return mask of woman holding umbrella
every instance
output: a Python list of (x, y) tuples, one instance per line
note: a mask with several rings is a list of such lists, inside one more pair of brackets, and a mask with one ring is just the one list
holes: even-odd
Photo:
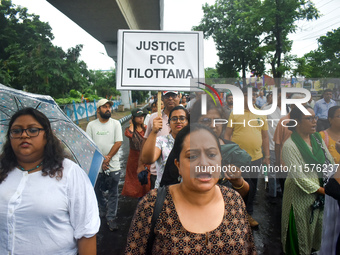
[(83, 255), (96, 254), (96, 234), (99, 229), (100, 223), (97, 203), (93, 188), (86, 173), (76, 164), (65, 158), (61, 144), (52, 131), (50, 123), (46, 116), (36, 109), (30, 108), (25, 108), (15, 113), (10, 120), (5, 143), (0, 159), (0, 254), (78, 254)]

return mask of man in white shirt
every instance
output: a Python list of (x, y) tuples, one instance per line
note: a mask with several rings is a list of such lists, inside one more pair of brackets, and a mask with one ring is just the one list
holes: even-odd
[[(105, 158), (96, 183), (95, 190), (98, 202), (101, 217), (106, 214), (107, 223), (111, 231), (118, 229), (116, 216), (118, 207), (118, 186), (120, 175), (120, 165), (118, 152), (123, 140), (121, 122), (111, 118), (111, 107), (114, 104), (106, 99), (102, 99), (97, 102), (97, 109), (98, 119), (91, 121), (87, 126), (86, 131), (96, 144), (105, 157)], [(104, 191), (108, 191), (108, 199), (106, 200), (103, 194)]]

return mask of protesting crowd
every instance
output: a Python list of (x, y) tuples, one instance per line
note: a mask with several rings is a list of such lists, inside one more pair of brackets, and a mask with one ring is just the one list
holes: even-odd
[[(267, 200), (274, 206), (278, 206), (276, 198), (282, 195), (281, 241), (284, 254), (318, 254), (325, 255), (340, 254), (340, 202), (340, 172), (336, 170), (340, 159), (340, 108), (332, 98), (332, 90), (325, 89), (320, 100), (311, 100), (303, 105), (305, 111), (293, 104), (287, 106), (287, 115), (282, 115), (281, 90), (277, 90), (277, 100), (273, 100), (273, 93), (269, 91), (243, 88), (244, 104), (244, 115), (233, 114), (233, 94), (224, 94), (224, 105), (218, 105), (213, 99), (203, 98), (200, 91), (187, 96), (175, 91), (163, 91), (160, 116), (157, 110), (158, 101), (152, 96), (146, 108), (132, 109), (129, 126), (123, 131), (119, 121), (111, 118), (112, 102), (104, 98), (97, 102), (97, 119), (88, 123), (86, 132), (99, 148), (104, 158), (94, 189), (83, 170), (69, 159), (52, 131), (49, 120), (44, 114), (32, 108), (24, 108), (12, 116), (0, 160), (0, 254), (96, 254), (96, 235), (101, 224), (106, 224), (111, 231), (119, 231), (119, 219), (117, 215), (119, 195), (118, 187), (121, 171), (118, 152), (124, 138), (129, 140), (129, 153), (122, 195), (140, 199), (130, 226), (125, 250), (125, 254), (258, 254), (252, 232), (259, 224), (253, 213), (258, 209), (254, 203), (260, 178), (268, 176)], [(275, 109), (270, 115), (256, 115), (250, 109), (248, 102), (252, 102), (251, 109)], [(303, 94), (296, 93), (288, 95), (292, 99), (305, 98)], [(226, 124), (218, 124), (216, 120), (226, 120)], [(211, 169), (224, 169), (219, 172)]]

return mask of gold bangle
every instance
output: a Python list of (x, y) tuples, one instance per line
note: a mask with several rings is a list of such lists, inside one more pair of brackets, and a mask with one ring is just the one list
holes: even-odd
[(244, 180), (243, 178), (243, 182), (241, 186), (240, 187), (236, 187), (232, 185), (233, 188), (237, 190), (239, 190), (243, 188), (244, 186)]

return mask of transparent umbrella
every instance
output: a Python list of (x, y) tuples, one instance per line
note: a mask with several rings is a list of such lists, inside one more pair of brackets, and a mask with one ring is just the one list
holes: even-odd
[(4, 142), (6, 138), (6, 134), (8, 129), (8, 125), (12, 115), (19, 110), (26, 107), (32, 107), (44, 113), (50, 121), (53, 130), (57, 137), (64, 145), (66, 150), (71, 155), (71, 159), (75, 161), (88, 175), (93, 185), (94, 186), (98, 173), (104, 159), (98, 148), (92, 140), (83, 130), (73, 123), (73, 121), (61, 110), (52, 97), (48, 96), (35, 94), (13, 89), (0, 84), (0, 147), (1, 151)]

